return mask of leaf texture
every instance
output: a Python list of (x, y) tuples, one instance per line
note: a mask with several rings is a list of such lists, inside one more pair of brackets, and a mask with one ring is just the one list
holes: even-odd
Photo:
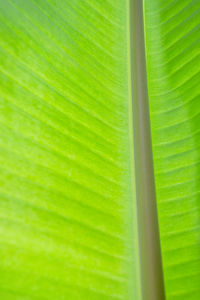
[[(135, 177), (133, 157), (132, 108), (131, 100), (129, 48), (129, 1), (111, 0), (6, 0), (0, 0), (0, 275), (0, 299), (5, 300), (58, 300), (62, 299), (83, 300), (141, 299), (135, 188)], [(165, 0), (144, 1), (147, 67), (154, 165), (166, 293), (167, 299), (199, 299), (200, 291), (200, 222), (199, 181), (200, 145), (199, 141), (200, 107), (199, 103), (200, 39), (199, 19), (200, 15), (200, 0)]]
[(175, 300), (182, 299), (199, 299), (200, 295), (200, 188), (199, 182), (200, 178), (200, 137), (199, 133), (200, 119), (200, 98), (199, 94), (200, 74), (200, 2), (196, 0), (188, 1), (189, 0), (177, 1), (171, 0), (165, 1), (154, 0), (145, 2), (145, 26), (149, 96), (155, 174), (160, 230), (166, 293), (167, 299)]
[(134, 171), (132, 159), (132, 132), (130, 117), (129, 56), (128, 5), (126, 1), (102, 0), (69, 1), (61, 0), (0, 0), (0, 192), (0, 299), (5, 300), (24, 300), (99, 299), (103, 300), (140, 298), (138, 292), (137, 247), (137, 236), (135, 212), (135, 200)]

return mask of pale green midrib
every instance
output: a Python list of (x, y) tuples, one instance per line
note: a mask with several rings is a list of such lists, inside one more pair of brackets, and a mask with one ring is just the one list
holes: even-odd
[(165, 300), (165, 295), (162, 262), (157, 211), (155, 184), (153, 161), (150, 120), (148, 101), (147, 73), (146, 70), (146, 56), (144, 30), (145, 26), (145, 21), (143, 15), (143, 4), (141, 0), (130, 0), (130, 26), (131, 72), (132, 98), (133, 106), (132, 122), (134, 138), (135, 176), (136, 174), (136, 192), (138, 231), (140, 258), (140, 268), (141, 280), (142, 298), (145, 300)]

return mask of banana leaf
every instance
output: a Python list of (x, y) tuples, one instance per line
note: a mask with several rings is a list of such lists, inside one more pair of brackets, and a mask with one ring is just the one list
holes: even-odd
[[(0, 300), (110, 300), (118, 299), (127, 300), (200, 299), (200, 183), (200, 144), (199, 140), (200, 112), (199, 92), (200, 76), (200, 46), (200, 4), (199, 0), (150, 0), (138, 1), (143, 10), (138, 19), (144, 34), (144, 52), (139, 60), (135, 52), (139, 38), (136, 25), (137, 11), (133, 0), (0, 0)], [(148, 186), (148, 190), (155, 190), (156, 197), (150, 205), (157, 206), (158, 216), (158, 227), (152, 234), (161, 245), (155, 264), (162, 256), (162, 273), (164, 277), (165, 294), (156, 299), (149, 292), (145, 293), (145, 284), (155, 278), (162, 284), (160, 273), (145, 274), (146, 256), (149, 263), (153, 249), (147, 247), (141, 252), (141, 238), (148, 233), (144, 215), (149, 213), (138, 195), (138, 181), (142, 188), (145, 172), (141, 171), (139, 162), (145, 162), (143, 153), (138, 153), (137, 133), (141, 139), (145, 139), (139, 134), (137, 123), (138, 112), (135, 108), (137, 87), (135, 83), (141, 74), (132, 62), (142, 61), (147, 72), (143, 74), (140, 81), (145, 82), (148, 96), (150, 119), (141, 117), (151, 135), (151, 145), (145, 151), (151, 155), (151, 146), (153, 153), (152, 158), (154, 173), (148, 173), (153, 183)]]

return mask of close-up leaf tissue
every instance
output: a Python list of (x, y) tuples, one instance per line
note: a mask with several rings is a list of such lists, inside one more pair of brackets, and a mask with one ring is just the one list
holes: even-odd
[(200, 0), (0, 0), (0, 300), (200, 300)]

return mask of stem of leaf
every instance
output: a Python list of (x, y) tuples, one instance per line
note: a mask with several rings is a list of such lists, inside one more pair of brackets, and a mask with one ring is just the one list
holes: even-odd
[(134, 148), (136, 172), (136, 190), (137, 202), (139, 246), (140, 254), (141, 279), (142, 293), (143, 300), (164, 300), (165, 296), (162, 263), (157, 208), (154, 172), (150, 123), (149, 106), (147, 78), (144, 30), (143, 3), (142, 0), (130, 0), (130, 17), (131, 65), (133, 113)]

